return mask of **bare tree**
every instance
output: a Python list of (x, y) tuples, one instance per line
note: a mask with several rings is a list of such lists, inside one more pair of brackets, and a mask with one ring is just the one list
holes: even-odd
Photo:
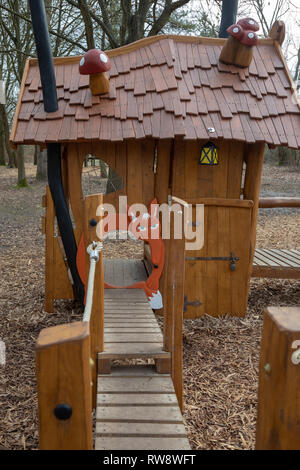
[(162, 32), (170, 20), (173, 13), (191, 2), (191, 0), (135, 0), (134, 2), (130, 0), (98, 0), (87, 2), (87, 0), (65, 0), (71, 5), (80, 11), (85, 25), (86, 39), (87, 44), (94, 46), (97, 42), (95, 39), (95, 31), (101, 30), (100, 43), (102, 46), (106, 43), (106, 47), (115, 48), (135, 41), (148, 36), (156, 35)]
[[(19, 90), (27, 58), (36, 56), (31, 23), (30, 13), (27, 1), (21, 0), (0, 0), (0, 78), (6, 81), (6, 105), (0, 105), (0, 148), (5, 148), (11, 168), (16, 163), (18, 167), (18, 183), (22, 186), (26, 185), (26, 180), (24, 158), (24, 152), (22, 148), (16, 153), (9, 147), (9, 130), (15, 110)], [(73, 52), (80, 53), (87, 50), (87, 46), (85, 42), (85, 32), (80, 12), (73, 8), (64, 0), (46, 0), (46, 9), (48, 14), (50, 31), (54, 55), (68, 55)], [(47, 162), (43, 155), (39, 160), (37, 171), (38, 178), (45, 179)], [(78, 41), (73, 40), (75, 36)]]

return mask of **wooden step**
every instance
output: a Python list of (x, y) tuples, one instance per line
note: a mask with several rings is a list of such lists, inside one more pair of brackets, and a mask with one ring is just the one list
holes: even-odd
[(171, 377), (167, 374), (158, 374), (152, 366), (137, 366), (133, 367), (117, 367), (113, 369), (111, 375), (98, 375), (95, 450), (190, 450), (190, 448)]

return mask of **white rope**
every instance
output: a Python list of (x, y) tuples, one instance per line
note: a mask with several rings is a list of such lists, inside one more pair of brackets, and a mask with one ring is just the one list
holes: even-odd
[(103, 248), (103, 244), (100, 242), (94, 242), (88, 246), (87, 251), (90, 257), (90, 267), (89, 274), (87, 291), (85, 308), (83, 318), (83, 322), (89, 322), (90, 320), (93, 302), (94, 285), (96, 264), (99, 260), (99, 254)]

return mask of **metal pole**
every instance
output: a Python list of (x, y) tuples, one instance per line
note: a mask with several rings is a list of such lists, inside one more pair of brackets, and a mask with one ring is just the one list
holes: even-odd
[[(68, 208), (64, 191), (61, 172), (61, 145), (58, 143), (47, 144), (48, 170), (48, 177), (49, 185), (55, 208), (57, 220), (69, 267), (73, 278), (75, 294), (81, 303), (84, 304), (85, 289), (78, 272), (76, 264), (77, 246), (74, 234), (73, 227)], [(49, 34), (47, 18), (44, 1), (42, 0), (29, 0), (31, 13), (33, 30), (35, 39), (42, 85), (44, 106), (45, 112), (51, 113), (58, 111), (58, 104), (54, 66)]]
[(54, 112), (58, 110), (58, 105), (56, 84), (52, 52), (50, 42), (47, 19), (44, 1), (42, 0), (29, 0), (30, 9), (31, 11), (32, 23), (38, 58), (43, 91), (44, 107), (46, 112)]
[(223, 0), (222, 7), (222, 13), (220, 29), (219, 36), (221, 38), (226, 38), (228, 37), (227, 28), (232, 25), (236, 23), (237, 14), (238, 8), (238, 0)]

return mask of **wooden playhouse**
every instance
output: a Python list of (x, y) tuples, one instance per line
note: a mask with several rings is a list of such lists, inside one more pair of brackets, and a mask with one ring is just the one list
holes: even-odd
[[(54, 58), (59, 111), (45, 114), (37, 59), (27, 61), (11, 137), (12, 145), (32, 144), (44, 147), (50, 143), (61, 143), (63, 147), (63, 175), (65, 192), (70, 202), (75, 222), (75, 236), (78, 244), (84, 231), (83, 197), (81, 183), (82, 165), (87, 156), (91, 155), (104, 161), (117, 173), (124, 183), (123, 190), (105, 196), (104, 201), (118, 205), (118, 195), (128, 195), (128, 204), (137, 203), (149, 204), (154, 197), (161, 203), (167, 203), (170, 194), (192, 204), (204, 204), (205, 231), (203, 249), (196, 251), (187, 251), (185, 255), (184, 314), (191, 318), (207, 313), (215, 316), (229, 313), (242, 316), (246, 313), (249, 284), (253, 262), (261, 174), (266, 143), (272, 147), (284, 145), (294, 149), (300, 148), (300, 112), (295, 89), (281, 51), (282, 37), (273, 34), (273, 38), (259, 40), (257, 45), (245, 45), (250, 65), (240, 64), (241, 51), (225, 63), (219, 60), (221, 53), (228, 57), (228, 47), (234, 38), (224, 39), (172, 36), (156, 36), (107, 52), (111, 62), (109, 77), (109, 93), (94, 97), (89, 87), (89, 76), (79, 74), (80, 57)], [(54, 232), (54, 213), (48, 192), (47, 219), (46, 293), (45, 310), (52, 311), (54, 299), (72, 299), (73, 293), (58, 238)], [(164, 298), (167, 281), (166, 272), (161, 279), (160, 289)], [(170, 261), (166, 250), (166, 264)]]

